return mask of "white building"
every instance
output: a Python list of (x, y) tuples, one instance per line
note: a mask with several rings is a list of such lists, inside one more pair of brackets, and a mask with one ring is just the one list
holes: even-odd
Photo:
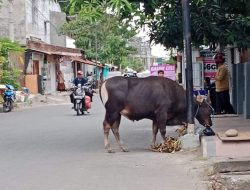
[[(27, 48), (24, 56), (25, 64), (23, 67), (23, 71), (25, 76), (22, 84), (29, 88), (32, 93), (41, 93), (45, 86), (46, 93), (54, 93), (57, 89), (57, 84), (56, 75), (61, 68), (59, 67), (64, 66), (63, 69), (68, 72), (64, 74), (67, 74), (66, 87), (70, 77), (74, 77), (74, 66), (70, 57), (81, 56), (81, 52), (79, 49), (71, 48), (66, 48), (66, 36), (58, 34), (59, 29), (66, 21), (66, 14), (61, 11), (59, 4), (49, 0), (3, 0), (0, 9), (0, 36), (9, 38), (20, 43), (23, 46)], [(43, 78), (48, 79), (43, 82)]]

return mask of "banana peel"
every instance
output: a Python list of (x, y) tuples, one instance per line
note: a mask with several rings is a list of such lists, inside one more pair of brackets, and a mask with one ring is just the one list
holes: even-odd
[(181, 142), (180, 137), (186, 134), (187, 132), (187, 125), (189, 124), (182, 122), (183, 126), (175, 130), (177, 131), (174, 131), (178, 133), (178, 138), (170, 137), (166, 137), (164, 143), (156, 144), (156, 145), (151, 147), (151, 150), (155, 152), (169, 153), (173, 153), (181, 150)]

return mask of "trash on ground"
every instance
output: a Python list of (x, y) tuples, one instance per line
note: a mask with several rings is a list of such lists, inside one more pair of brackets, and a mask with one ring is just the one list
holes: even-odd
[(167, 136), (164, 142), (165, 143), (162, 143), (158, 144), (153, 147), (151, 147), (151, 150), (155, 152), (168, 153), (173, 153), (177, 151), (180, 151), (181, 149), (181, 142), (179, 138), (168, 137)]

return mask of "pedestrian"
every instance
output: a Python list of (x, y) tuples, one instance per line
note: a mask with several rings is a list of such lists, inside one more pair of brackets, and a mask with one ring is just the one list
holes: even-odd
[(65, 86), (64, 82), (65, 82), (63, 73), (59, 70), (57, 74), (57, 80), (58, 84), (57, 89), (59, 91), (65, 91)]
[(160, 77), (164, 77), (164, 71), (162, 70), (158, 70), (158, 76)]
[(215, 77), (216, 97), (216, 114), (235, 114), (235, 112), (230, 102), (229, 87), (229, 72), (226, 66), (224, 65), (225, 61), (225, 54), (223, 53), (216, 53), (214, 57), (215, 62), (217, 66), (217, 69)]
[(92, 72), (91, 72), (87, 74), (88, 82), (92, 83), (94, 79), (93, 74)]

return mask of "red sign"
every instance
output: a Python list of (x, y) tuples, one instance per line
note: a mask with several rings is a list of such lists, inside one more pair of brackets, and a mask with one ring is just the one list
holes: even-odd
[(150, 72), (151, 76), (158, 76), (158, 72), (159, 70), (163, 70), (164, 72), (164, 76), (167, 78), (174, 80), (176, 80), (175, 69), (176, 71), (176, 65), (163, 64), (165, 65), (150, 66)]
[(204, 65), (204, 77), (208, 77), (212, 79), (216, 78), (215, 77), (216, 71), (216, 65), (213, 58), (211, 57), (204, 57), (203, 61)]

